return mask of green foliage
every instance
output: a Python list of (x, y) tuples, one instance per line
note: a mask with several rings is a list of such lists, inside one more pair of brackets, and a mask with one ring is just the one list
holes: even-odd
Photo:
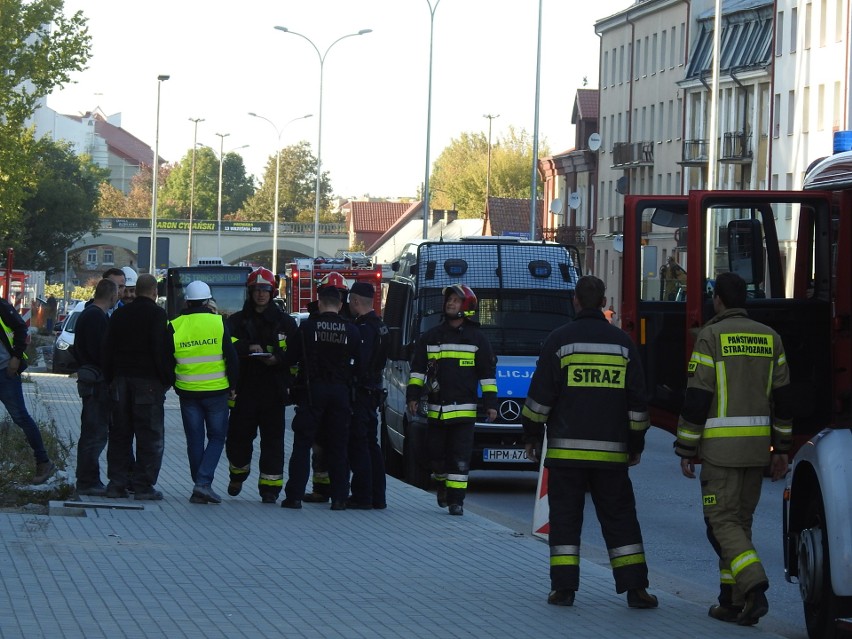
[(64, 299), (64, 283), (47, 283), (44, 288), (44, 292), (45, 298), (52, 296), (58, 300)]
[(39, 99), (69, 83), (71, 72), (84, 70), (90, 57), (91, 41), (82, 11), (66, 18), (62, 12), (63, 0), (2, 0), (0, 7), (0, 117), (0, 234), (6, 233), (20, 222), (21, 216), (20, 206), (35, 181), (32, 133), (24, 129), (25, 122), (34, 112)]
[[(475, 218), (484, 214), (488, 165), (488, 140), (484, 133), (464, 133), (457, 139), (453, 139), (436, 160), (430, 182), (430, 206), (434, 209), (457, 208), (460, 217)], [(511, 127), (505, 136), (492, 141), (490, 192), (491, 197), (530, 198), (533, 139), (523, 129), (519, 132)], [(542, 143), (539, 148), (539, 156), (550, 155), (546, 144)]]
[[(279, 183), (279, 222), (289, 222), (296, 221), (313, 222), (316, 200), (316, 157), (312, 155), (310, 143), (303, 141), (281, 149)], [(246, 220), (272, 220), (274, 208), (276, 155), (271, 155), (268, 160), (261, 185), (254, 195), (245, 202), (245, 207), (234, 217)], [(321, 221), (332, 221), (322, 212), (330, 210), (332, 188), (328, 174), (324, 171), (321, 185)]]
[(46, 136), (34, 143), (33, 173), (35, 182), (29, 189), (22, 206), (24, 213), (22, 223), (4, 230), (3, 238), (4, 244), (16, 247), (16, 264), (23, 268), (50, 272), (64, 267), (64, 250), (87, 233), (96, 233), (100, 226), (95, 206), (99, 192), (99, 184), (109, 178), (109, 171), (93, 164), (88, 156), (76, 157), (69, 143), (52, 141)]

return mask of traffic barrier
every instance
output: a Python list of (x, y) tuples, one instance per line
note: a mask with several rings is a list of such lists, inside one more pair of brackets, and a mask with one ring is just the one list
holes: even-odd
[(549, 504), (547, 492), (548, 480), (548, 469), (544, 467), (544, 453), (547, 449), (547, 440), (545, 436), (540, 454), (540, 469), (537, 486), (536, 495), (536, 502), (534, 507), (532, 531), (533, 535), (547, 541), (549, 537)]

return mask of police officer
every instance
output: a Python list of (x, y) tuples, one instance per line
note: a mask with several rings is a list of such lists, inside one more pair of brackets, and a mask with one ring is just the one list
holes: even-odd
[(774, 330), (749, 318), (744, 308), (747, 299), (746, 284), (740, 276), (730, 272), (719, 275), (715, 283), (713, 304), (716, 314), (699, 332), (688, 366), (688, 385), (677, 431), (676, 452), (681, 458), (681, 472), (688, 478), (695, 478), (693, 458), (700, 456), (702, 460), (700, 475), (704, 518), (708, 529), (708, 537), (718, 555), (721, 581), (719, 603), (710, 608), (709, 615), (717, 620), (751, 626), (768, 612), (767, 590), (768, 578), (752, 543), (751, 523), (760, 495), (764, 469), (770, 462), (773, 481), (783, 478), (788, 468), (788, 454), (792, 441), (792, 398), (790, 392), (790, 375), (781, 338)]
[(434, 477), (438, 483), (437, 501), (440, 507), (448, 507), (451, 515), (463, 515), (463, 503), (467, 487), (477, 408), (477, 384), (481, 390), (487, 421), (496, 420), (496, 359), (489, 343), (473, 318), (477, 308), (477, 297), (467, 285), (456, 284), (443, 289), (443, 321), (425, 333), (416, 344), (406, 394), (409, 413), (414, 415), (425, 389), (428, 394), (427, 438)]
[(349, 306), (361, 335), (361, 364), (357, 378), (348, 450), (352, 477), (351, 481), (352, 497), (349, 507), (386, 509), (386, 479), (382, 453), (378, 440), (378, 424), (377, 411), (383, 398), (383, 371), (386, 363), (388, 346), (388, 328), (372, 308), (375, 290), (371, 283), (355, 282), (349, 292)]
[(550, 517), (550, 574), (552, 590), (547, 598), (550, 605), (572, 606), (579, 586), (579, 553), (586, 487), (591, 493), (608, 550), (617, 592), (627, 592), (627, 601), (630, 608), (656, 608), (657, 598), (647, 593), (648, 573), (628, 466), (639, 463), (649, 422), (643, 372), (636, 347), (625, 333), (608, 322), (601, 310), (606, 301), (604, 284), (598, 277), (586, 276), (578, 280), (573, 301), (577, 314), (575, 320), (553, 331), (542, 348), (522, 413), (527, 452), (532, 460), (538, 461), (546, 423), (548, 443), (544, 464), (548, 469), (548, 494)]
[(171, 321), (173, 353), (175, 368), (175, 390), (180, 400), (181, 414), (186, 437), (190, 473), (194, 485), (190, 499), (191, 504), (221, 503), (221, 498), (212, 488), (215, 470), (222, 453), (228, 428), (228, 398), (233, 399), (237, 381), (238, 361), (228, 328), (223, 319), (206, 305), (212, 294), (207, 283), (194, 281), (186, 285), (184, 298), (188, 306), (178, 317)]
[(289, 338), (296, 332), (296, 321), (272, 302), (276, 279), (269, 269), (258, 268), (247, 277), (248, 298), (242, 310), (229, 317), (229, 326), (239, 358), (240, 373), (226, 441), (226, 453), (229, 461), (230, 479), (227, 493), (234, 497), (241, 492), (243, 483), (249, 477), (254, 441), (260, 431), (260, 450), (258, 490), (263, 503), (275, 503), (282, 489), (284, 460), (284, 415), (290, 382), (289, 370), (283, 361)]
[(306, 387), (299, 399), (292, 424), (294, 435), (293, 448), (282, 508), (301, 508), (310, 468), (310, 451), (318, 433), (322, 431), (330, 481), (332, 510), (346, 510), (349, 493), (349, 469), (347, 457), (348, 436), (351, 413), (350, 397), (352, 380), (357, 369), (360, 352), (360, 334), (357, 328), (338, 314), (342, 305), (339, 292), (332, 286), (321, 288), (318, 294), (319, 315), (303, 321), (288, 348), (286, 360), (290, 365), (298, 365), (305, 378)]

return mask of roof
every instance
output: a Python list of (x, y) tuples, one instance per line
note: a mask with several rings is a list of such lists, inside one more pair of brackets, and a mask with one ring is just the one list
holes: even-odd
[(367, 247), (365, 253), (372, 254), (381, 246), (385, 243), (397, 232), (416, 216), (422, 220), (422, 199), (406, 205), (410, 207), (400, 215), (392, 225), (388, 227), (385, 231), (372, 245)]
[(374, 201), (359, 201), (355, 200), (348, 203), (350, 226), (355, 233), (384, 233), (390, 228), (412, 207), (412, 203), (400, 202)]
[(576, 93), (572, 118), (572, 123), (575, 124), (581, 120), (597, 120), (599, 115), (599, 93), (597, 89), (578, 89)]
[[(530, 200), (521, 198), (505, 198), (489, 197), (487, 204), (487, 221), (490, 225), (490, 235), (512, 235), (520, 233), (529, 233), (530, 227)], [(536, 228), (540, 231), (542, 227), (544, 205), (542, 200), (538, 200), (536, 208)]]
[[(152, 166), (152, 161), (154, 153), (150, 146), (140, 140), (122, 128), (109, 123), (100, 113), (88, 112), (82, 115), (65, 115), (71, 119), (82, 122), (84, 118), (93, 118), (95, 122), (95, 133), (104, 140), (112, 153), (128, 161), (132, 164)], [(160, 163), (165, 161), (160, 157)]]

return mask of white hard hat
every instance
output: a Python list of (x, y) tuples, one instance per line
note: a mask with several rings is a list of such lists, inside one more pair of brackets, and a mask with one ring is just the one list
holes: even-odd
[(212, 296), (209, 286), (205, 282), (199, 281), (191, 281), (185, 288), (185, 293), (184, 298), (188, 301), (201, 301), (210, 299)]
[(125, 276), (125, 287), (135, 287), (137, 282), (137, 273), (133, 269), (128, 266), (125, 266), (121, 269)]

